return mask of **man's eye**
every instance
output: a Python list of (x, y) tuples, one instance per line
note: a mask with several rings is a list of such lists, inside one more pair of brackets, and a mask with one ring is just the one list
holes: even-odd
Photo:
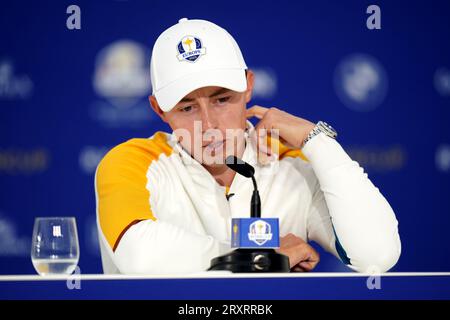
[(185, 106), (187, 107), (183, 107), (179, 109), (181, 112), (188, 112), (192, 110), (192, 106)]
[(229, 101), (230, 97), (228, 96), (226, 97), (218, 98), (217, 101), (218, 104), (223, 104)]

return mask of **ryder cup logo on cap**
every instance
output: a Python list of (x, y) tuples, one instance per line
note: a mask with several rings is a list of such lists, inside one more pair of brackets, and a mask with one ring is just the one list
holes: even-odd
[(206, 48), (202, 47), (202, 43), (200, 39), (196, 37), (190, 36), (186, 36), (177, 44), (177, 49), (179, 53), (177, 57), (180, 61), (184, 61), (195, 62), (202, 55), (206, 54)]
[(247, 84), (245, 71), (247, 67), (238, 45), (234, 39), (226, 30), (211, 22), (204, 20), (183, 18), (176, 24), (165, 30), (158, 38), (153, 46), (150, 70), (151, 76), (152, 92), (163, 112), (168, 112), (182, 99), (191, 92), (203, 87), (214, 86), (226, 88), (238, 92), (244, 92), (247, 88)]
[(248, 238), (252, 241), (259, 245), (262, 245), (267, 242), (271, 240), (273, 235), (271, 231), (271, 225), (268, 223), (262, 220), (258, 220), (250, 224)]

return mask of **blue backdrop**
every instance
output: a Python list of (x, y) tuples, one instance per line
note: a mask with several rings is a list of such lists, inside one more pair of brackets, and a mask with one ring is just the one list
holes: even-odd
[[(227, 29), (239, 43), (247, 63), (256, 72), (255, 103), (265, 106), (275, 106), (312, 121), (325, 120), (338, 129), (341, 145), (362, 165), (393, 207), (398, 217), (403, 252), (395, 271), (450, 271), (450, 243), (448, 239), (450, 220), (450, 1), (219, 1), (20, 1), (1, 1), (0, 22), (0, 273), (35, 273), (30, 258), (30, 243), (35, 216), (76, 216), (78, 225), (81, 250), (80, 266), (82, 274), (102, 272), (95, 230), (95, 200), (93, 179), (97, 163), (109, 148), (132, 137), (148, 137), (156, 130), (169, 130), (151, 111), (147, 102), (150, 86), (148, 67), (152, 45), (162, 31), (184, 17), (210, 20)], [(67, 6), (78, 5), (81, 13), (81, 29), (67, 29)], [(346, 271), (336, 259), (323, 252), (317, 271)], [(365, 12), (370, 4), (379, 5), (382, 29), (368, 29), (367, 21), (371, 14)]]

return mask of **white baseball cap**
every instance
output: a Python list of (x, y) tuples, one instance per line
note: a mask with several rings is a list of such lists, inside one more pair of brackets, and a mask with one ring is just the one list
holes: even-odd
[(190, 20), (183, 18), (175, 25), (164, 31), (155, 42), (152, 53), (150, 69), (152, 86), (152, 91), (162, 110), (166, 112), (171, 110), (184, 96), (199, 88), (207, 86), (217, 86), (240, 92), (246, 91), (247, 85), (245, 72), (247, 68), (241, 52), (236, 42), (228, 32), (215, 24), (205, 20)]

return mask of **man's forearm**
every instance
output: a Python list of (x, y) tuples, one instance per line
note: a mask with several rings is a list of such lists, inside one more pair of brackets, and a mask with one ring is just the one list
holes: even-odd
[(114, 261), (121, 273), (132, 274), (190, 273), (204, 271), (208, 268), (211, 259), (230, 250), (230, 244), (221, 243), (211, 236), (201, 235), (185, 230), (173, 225), (164, 222), (147, 220), (139, 223), (131, 227), (123, 236), (114, 254)]
[(375, 268), (381, 271), (386, 271), (396, 264), (400, 254), (401, 247), (395, 215), (391, 207), (385, 198), (372, 183), (357, 162), (353, 161), (336, 141), (321, 133), (309, 141), (302, 150), (305, 155), (309, 160), (317, 177), (327, 205), (337, 237), (351, 262), (351, 267), (361, 272), (367, 271), (371, 268)]

